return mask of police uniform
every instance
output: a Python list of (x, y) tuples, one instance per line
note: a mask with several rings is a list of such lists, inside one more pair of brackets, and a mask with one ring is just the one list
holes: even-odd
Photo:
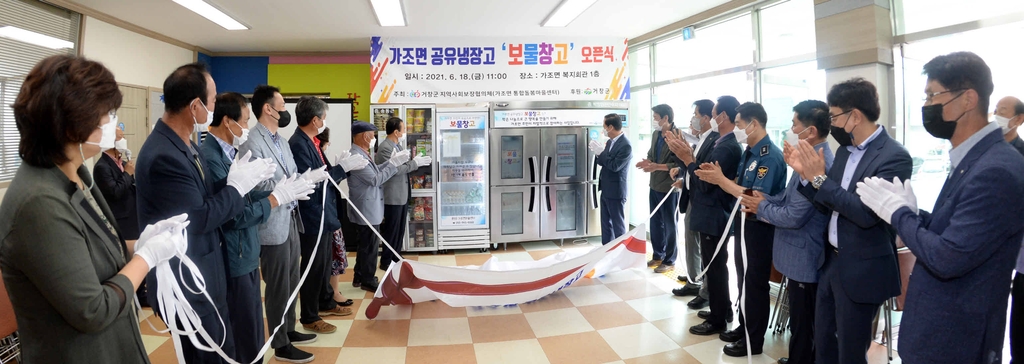
[[(744, 326), (748, 330), (751, 342), (746, 344), (756, 353), (763, 347), (764, 337), (769, 322), (769, 280), (773, 250), (774, 226), (758, 220), (753, 214), (749, 214), (744, 222), (742, 214), (737, 213), (733, 229), (737, 236), (734, 240), (735, 261), (740, 293), (746, 283), (745, 302), (745, 312), (740, 315), (740, 324), (733, 334), (743, 338)], [(781, 150), (771, 142), (770, 137), (766, 136), (755, 145), (746, 149), (741, 158), (737, 173), (737, 184), (745, 188), (760, 192), (765, 195), (775, 195), (781, 193), (786, 186), (786, 167)], [(749, 261), (746, 273), (744, 270), (739, 235), (742, 230), (740, 224), (745, 222), (746, 252)]]

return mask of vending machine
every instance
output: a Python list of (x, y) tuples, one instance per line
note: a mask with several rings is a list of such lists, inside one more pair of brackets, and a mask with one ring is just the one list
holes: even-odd
[(457, 105), (438, 105), (436, 128), (438, 146), (437, 151), (437, 187), (438, 245), (439, 249), (487, 249), (490, 245), (490, 233), (488, 215), (487, 154), (488, 150), (487, 125), (489, 116), (487, 104), (459, 104)]
[[(432, 166), (422, 167), (408, 174), (411, 189), (408, 212), (407, 238), (403, 243), (403, 250), (413, 252), (429, 252), (439, 250), (435, 237), (437, 229), (435, 215), (435, 181), (437, 160), (434, 145), (434, 122), (437, 110), (433, 104), (382, 104), (371, 106), (371, 113), (374, 118), (373, 123), (378, 129), (378, 144), (386, 138), (386, 121), (393, 116), (404, 119), (406, 130), (406, 146), (413, 156), (435, 156)], [(372, 153), (376, 152), (375, 145)]]

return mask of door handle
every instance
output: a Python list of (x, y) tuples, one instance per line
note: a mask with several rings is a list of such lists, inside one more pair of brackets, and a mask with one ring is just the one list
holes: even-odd
[(537, 157), (529, 157), (528, 160), (530, 168), (530, 182), (532, 183), (536, 183), (536, 165), (535, 158)]
[(593, 209), (597, 209), (599, 208), (598, 195), (598, 188), (596, 184), (592, 184), (591, 187), (592, 201), (592, 207)]
[(546, 186), (545, 187), (545, 197), (547, 204), (546, 209), (549, 213), (551, 210), (551, 204), (550, 187)]
[(593, 155), (591, 163), (592, 165), (592, 178), (590, 178), (594, 180), (598, 179), (598, 173), (597, 168), (598, 166), (596, 162), (597, 155)]
[(551, 164), (552, 159), (550, 156), (546, 156), (547, 165), (545, 170), (546, 182), (550, 183), (551, 179), (550, 176)]
[(537, 187), (530, 187), (530, 196), (529, 203), (528, 212), (534, 212), (534, 204), (536, 199), (535, 192), (535, 188)]

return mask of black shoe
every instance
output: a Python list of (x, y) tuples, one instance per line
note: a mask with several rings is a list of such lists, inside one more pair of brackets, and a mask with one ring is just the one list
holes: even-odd
[(699, 294), (701, 287), (693, 284), (687, 284), (680, 288), (673, 289), (672, 293), (677, 296), (695, 296)]
[(288, 345), (275, 350), (274, 358), (279, 361), (291, 363), (308, 363), (314, 360), (315, 358), (313, 354), (303, 351), (291, 345)]
[(697, 310), (705, 308), (709, 306), (709, 302), (708, 299), (702, 298), (704, 297), (697, 296), (686, 305), (690, 308)]
[(366, 291), (375, 292), (376, 292), (379, 284), (379, 281), (375, 278), (370, 282), (363, 282), (360, 286), (361, 289)]
[(788, 362), (789, 358), (781, 358), (776, 362), (779, 364), (788, 364)]
[(742, 326), (735, 329), (723, 332), (719, 336), (720, 340), (731, 343), (735, 343), (739, 341), (744, 338), (745, 335)]
[(317, 335), (313, 334), (309, 334), (301, 333), (296, 331), (292, 331), (287, 333), (287, 337), (292, 344), (308, 344), (313, 343), (317, 341)]
[(679, 275), (678, 277), (677, 275), (677, 279), (685, 284), (688, 283), (688, 277), (683, 275)]
[[(699, 318), (707, 320), (710, 316), (710, 311), (704, 310), (706, 311), (700, 311), (698, 312), (698, 316)], [(728, 316), (727, 314), (726, 321), (730, 323), (733, 322), (734, 318), (732, 313), (730, 312)]]
[(707, 336), (712, 335), (718, 333), (724, 332), (726, 328), (725, 326), (716, 326), (706, 321), (701, 324), (689, 328), (689, 332), (696, 335)]
[(350, 306), (354, 304), (354, 302), (352, 299), (348, 299), (345, 301), (334, 301), (336, 302), (338, 306), (345, 307), (346, 307)]
[[(747, 349), (748, 349), (746, 340), (743, 339), (736, 342), (728, 344), (723, 348), (723, 352), (727, 355), (733, 357), (746, 357), (748, 354)], [(751, 348), (750, 355), (758, 355), (762, 353), (762, 348)]]

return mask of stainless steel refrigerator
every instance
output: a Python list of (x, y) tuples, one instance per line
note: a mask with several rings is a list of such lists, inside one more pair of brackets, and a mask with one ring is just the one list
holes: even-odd
[[(588, 149), (590, 134), (596, 128), (599, 135), (604, 115), (615, 112), (625, 114), (628, 102), (607, 101), (603, 102), (540, 102), (494, 103), (491, 109), (490, 160), (491, 242), (500, 243), (555, 239), (567, 239), (600, 234), (596, 196), (595, 173), (592, 153)], [(597, 230), (587, 228), (592, 225), (597, 226)]]

